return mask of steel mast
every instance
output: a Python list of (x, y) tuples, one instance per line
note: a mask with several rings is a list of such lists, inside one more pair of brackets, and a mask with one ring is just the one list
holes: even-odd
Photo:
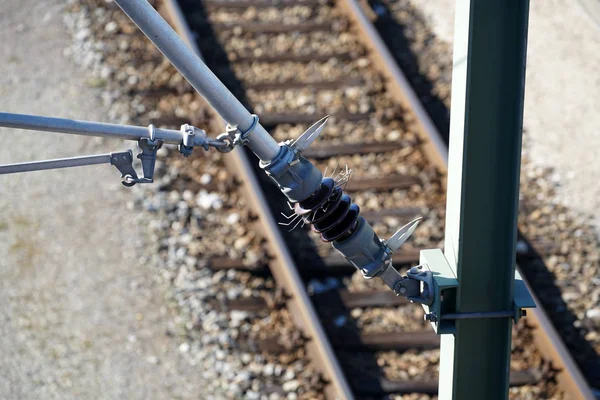
[[(456, 0), (456, 6), (447, 203), (445, 242), (445, 255), (459, 282), (455, 310), (460, 313), (481, 312), (486, 313), (510, 310), (513, 306), (515, 262), (525, 69), (529, 0)], [(508, 398), (512, 317), (456, 320), (456, 334), (442, 335), (439, 398), (443, 400), (475, 399), (498, 400)]]

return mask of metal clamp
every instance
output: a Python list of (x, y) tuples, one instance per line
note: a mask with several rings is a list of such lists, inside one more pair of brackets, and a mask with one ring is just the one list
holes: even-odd
[(139, 179), (137, 173), (133, 167), (133, 155), (131, 150), (125, 151), (127, 152), (110, 153), (110, 164), (115, 166), (121, 173), (121, 178), (123, 178), (122, 184), (127, 187), (134, 186), (138, 179)]
[(432, 304), (434, 300), (433, 291), (433, 276), (432, 272), (424, 269), (423, 265), (419, 265), (411, 268), (407, 273), (407, 280), (414, 286), (416, 282), (418, 290), (408, 293), (406, 297), (411, 301), (415, 303), (427, 305)]
[(131, 187), (138, 183), (152, 183), (156, 160), (157, 150), (162, 147), (163, 141), (152, 139), (152, 135), (150, 139), (144, 138), (138, 140), (138, 145), (141, 151), (136, 157), (141, 160), (143, 176), (139, 178), (133, 166), (133, 156), (131, 151), (115, 153), (110, 153), (110, 163), (116, 167), (121, 172), (122, 184), (127, 187)]
[(405, 297), (412, 302), (424, 305), (429, 305), (433, 303), (433, 276), (431, 271), (425, 271), (421, 265), (411, 268), (408, 272), (406, 276), (402, 276), (391, 264), (391, 259), (384, 269), (376, 275), (382, 279), (386, 285), (392, 289), (396, 295), (400, 295)]
[(428, 283), (432, 303), (422, 303), (425, 313), (425, 320), (430, 321), (437, 334), (451, 334), (456, 332), (456, 321), (467, 319), (508, 318), (512, 318), (515, 323), (526, 314), (525, 309), (535, 307), (535, 303), (519, 273), (515, 272), (513, 305), (511, 310), (472, 312), (457, 312), (456, 295), (459, 284), (454, 271), (450, 266), (443, 253), (440, 249), (429, 249), (420, 251), (420, 259), (421, 267), (418, 271), (413, 268), (408, 275), (416, 279), (425, 279)]
[(249, 143), (249, 137), (259, 122), (258, 116), (252, 113), (253, 121), (250, 127), (244, 132), (239, 129), (237, 125), (226, 125), (226, 131), (217, 136), (215, 140), (209, 140), (209, 145), (216, 148), (217, 151), (224, 153), (231, 152), (235, 147), (245, 145)]
[(189, 157), (192, 153), (193, 149), (195, 145), (199, 145), (204, 148), (207, 152), (209, 148), (209, 144), (207, 140), (207, 136), (205, 131), (195, 127), (188, 124), (185, 124), (180, 127), (180, 131), (182, 134), (182, 142), (178, 148), (181, 154), (185, 157)]
[(259, 118), (256, 114), (252, 114), (253, 121), (251, 125), (245, 132), (241, 132), (237, 126), (233, 126), (227, 125), (226, 130), (227, 134), (231, 128), (234, 135), (233, 140), (233, 145), (235, 146), (246, 145), (249, 141), (249, 137), (259, 122)]

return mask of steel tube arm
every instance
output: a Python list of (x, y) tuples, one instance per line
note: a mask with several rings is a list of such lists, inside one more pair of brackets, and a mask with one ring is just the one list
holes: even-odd
[(102, 154), (100, 155), (96, 155), (76, 157), (39, 161), (0, 165), (0, 175), (34, 171), (55, 169), (102, 164), (111, 164), (111, 154)]
[[(202, 61), (182, 40), (170, 26), (146, 0), (114, 0), (118, 5), (174, 66), (193, 87), (200, 93), (226, 122), (232, 125), (236, 125), (243, 133), (252, 127), (254, 120), (251, 114)], [(249, 141), (248, 146), (262, 161), (272, 161), (280, 151), (279, 145), (259, 123), (248, 137)]]
[[(105, 137), (132, 140), (138, 140), (142, 138), (150, 138), (149, 128), (145, 127), (103, 123), (57, 118), (30, 115), (6, 113), (0, 113), (0, 127), (4, 127), (20, 129), (25, 129), (91, 136)], [(178, 130), (154, 128), (155, 138), (166, 143), (177, 144), (182, 143), (183, 134)]]

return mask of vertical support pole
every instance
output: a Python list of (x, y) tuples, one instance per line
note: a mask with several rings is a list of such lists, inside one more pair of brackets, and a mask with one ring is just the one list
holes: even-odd
[[(512, 310), (517, 222), (528, 11), (528, 0), (456, 0), (456, 9), (449, 165), (445, 243), (445, 256), (456, 273), (459, 283), (456, 312), (477, 312)], [(442, 335), (439, 398), (445, 400), (481, 399), (492, 400), (508, 398), (512, 319), (508, 318), (457, 320), (456, 335)]]

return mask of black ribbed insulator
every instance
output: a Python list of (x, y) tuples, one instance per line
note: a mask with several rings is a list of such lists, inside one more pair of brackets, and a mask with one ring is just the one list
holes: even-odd
[(296, 214), (302, 216), (304, 223), (311, 225), (313, 231), (319, 233), (321, 238), (325, 242), (329, 242), (337, 240), (341, 240), (350, 235), (356, 229), (360, 208), (355, 204), (353, 204), (351, 199), (348, 195), (344, 194), (342, 188), (331, 178), (324, 178), (319, 189), (314, 194), (304, 201), (295, 204), (294, 210)]

